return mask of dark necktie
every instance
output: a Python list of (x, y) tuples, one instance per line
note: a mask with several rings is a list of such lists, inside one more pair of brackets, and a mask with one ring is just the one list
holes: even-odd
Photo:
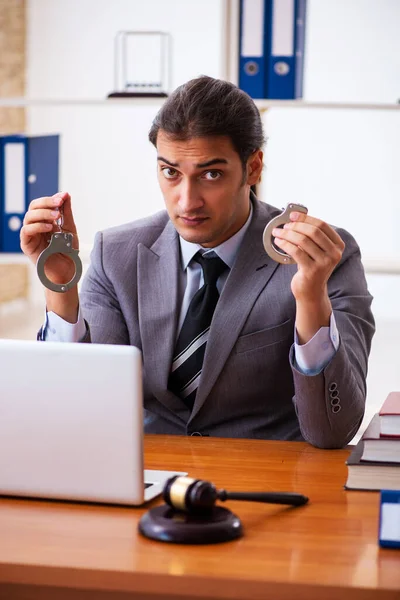
[(196, 292), (191, 301), (176, 344), (168, 385), (168, 388), (181, 398), (189, 408), (193, 407), (200, 378), (207, 340), (214, 311), (219, 297), (216, 282), (227, 266), (219, 257), (205, 258), (199, 253), (194, 256), (193, 260), (197, 261), (202, 267), (204, 279), (204, 285)]

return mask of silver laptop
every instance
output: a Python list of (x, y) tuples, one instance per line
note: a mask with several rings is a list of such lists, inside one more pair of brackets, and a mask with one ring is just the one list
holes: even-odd
[(130, 346), (26, 341), (16, 340), (0, 340), (0, 494), (19, 496), (132, 505), (140, 505), (161, 493), (167, 479), (181, 471), (151, 471), (143, 469), (143, 414), (141, 354), (137, 348)]

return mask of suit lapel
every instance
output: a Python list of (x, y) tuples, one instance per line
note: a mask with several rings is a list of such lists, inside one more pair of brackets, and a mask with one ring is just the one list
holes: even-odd
[(234, 345), (257, 298), (279, 265), (266, 254), (262, 242), (262, 234), (265, 226), (270, 219), (272, 214), (267, 206), (254, 201), (254, 212), (251, 224), (246, 234), (236, 260), (223, 289), (214, 314), (206, 349), (200, 384), (191, 416), (192, 419), (200, 410), (216, 381)]
[(184, 403), (167, 389), (167, 385), (173, 350), (175, 345), (175, 339), (179, 309), (178, 282), (180, 267), (180, 257), (178, 237), (176, 231), (171, 222), (168, 222), (163, 232), (150, 249), (141, 243), (138, 248), (138, 284), (139, 322), (141, 334), (145, 374), (149, 386), (156, 398), (175, 414), (187, 421), (189, 412)]

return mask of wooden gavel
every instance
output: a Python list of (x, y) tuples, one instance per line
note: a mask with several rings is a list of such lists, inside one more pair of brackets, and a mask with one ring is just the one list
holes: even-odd
[(167, 480), (163, 490), (163, 498), (166, 503), (173, 508), (190, 513), (196, 513), (208, 511), (213, 508), (216, 501), (237, 500), (290, 505), (295, 506), (302, 506), (308, 502), (308, 497), (297, 493), (279, 492), (229, 492), (223, 489), (219, 490), (211, 483), (207, 481), (181, 476), (175, 476)]

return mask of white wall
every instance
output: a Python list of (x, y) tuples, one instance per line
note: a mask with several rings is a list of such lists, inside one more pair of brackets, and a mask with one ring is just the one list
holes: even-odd
[(347, 102), (365, 102), (374, 103), (381, 102), (396, 103), (400, 98), (400, 0), (321, 0), (308, 0), (307, 17), (307, 31), (305, 65), (305, 97), (310, 100)]
[(284, 206), (287, 202), (295, 200), (307, 206), (310, 213), (349, 230), (356, 238), (366, 259), (400, 259), (400, 240), (397, 223), (400, 210), (400, 111), (373, 111), (273, 108), (266, 114), (265, 123), (268, 140), (266, 152), (266, 174), (263, 188), (264, 199), (275, 205)]
[[(221, 73), (221, 37), (223, 0), (201, 0), (201, 4), (188, 0), (89, 0), (27, 0), (28, 46), (27, 94), (32, 97), (49, 98), (105, 98), (113, 88), (114, 48), (114, 37), (119, 30), (159, 31), (170, 32), (173, 42), (173, 60), (172, 89), (189, 79), (203, 73), (218, 77)], [(140, 56), (140, 61), (145, 63), (146, 57)]]
[(35, 107), (30, 110), (30, 123), (31, 131), (61, 132), (60, 188), (72, 195), (73, 208), (81, 242), (85, 250), (91, 246), (95, 232), (106, 227), (143, 217), (163, 208), (163, 202), (156, 179), (155, 149), (147, 140), (148, 131), (160, 103), (154, 102), (149, 105), (135, 106), (131, 104), (114, 106), (104, 105)]

